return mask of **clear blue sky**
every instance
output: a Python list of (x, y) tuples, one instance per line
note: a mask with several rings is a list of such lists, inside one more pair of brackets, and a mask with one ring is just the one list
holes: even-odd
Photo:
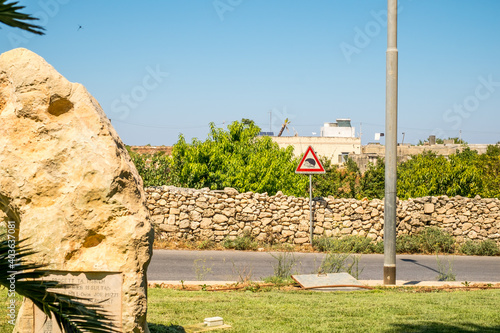
[[(362, 122), (363, 145), (374, 140), (374, 132), (384, 132), (385, 102), (386, 0), (280, 0), (201, 0), (113, 1), (41, 0), (19, 2), (27, 7), (24, 11), (41, 18), (47, 34), (40, 37), (2, 26), (0, 32), (0, 53), (18, 47), (25, 47), (41, 55), (70, 81), (82, 83), (98, 100), (124, 142), (130, 145), (173, 145), (181, 132), (189, 140), (194, 137), (206, 139), (210, 121), (220, 126), (242, 118), (251, 118), (264, 130), (277, 132), (286, 116), (291, 120), (290, 136), (294, 129), (302, 136), (318, 135), (324, 122), (334, 122), (336, 118), (351, 118), (358, 134)], [(456, 136), (462, 131), (462, 138), (471, 143), (496, 143), (500, 138), (500, 0), (400, 0), (399, 31), (399, 142), (405, 132), (405, 142), (415, 143), (431, 134), (441, 137)]]

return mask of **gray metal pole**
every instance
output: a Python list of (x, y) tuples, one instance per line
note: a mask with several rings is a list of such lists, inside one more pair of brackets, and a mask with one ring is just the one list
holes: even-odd
[(385, 188), (384, 221), (384, 285), (396, 285), (396, 206), (397, 184), (397, 113), (398, 91), (398, 61), (397, 38), (397, 0), (388, 0), (388, 46), (386, 56), (386, 120), (385, 165)]
[(310, 212), (310, 243), (312, 247), (313, 241), (313, 216), (312, 197), (312, 176), (310, 173), (309, 178), (309, 188), (310, 200), (309, 204)]

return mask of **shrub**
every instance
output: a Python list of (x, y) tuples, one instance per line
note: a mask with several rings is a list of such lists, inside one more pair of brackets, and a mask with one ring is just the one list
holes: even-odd
[(321, 236), (321, 237), (313, 239), (313, 247), (315, 247), (318, 251), (322, 252), (326, 252), (329, 251), (332, 241), (333, 243), (333, 238), (330, 238), (325, 236)]
[(319, 273), (333, 273), (346, 272), (354, 277), (354, 278), (358, 279), (360, 275), (364, 268), (359, 269), (359, 263), (362, 255), (357, 255), (342, 253), (329, 252), (325, 257), (322, 262), (319, 268)]
[(383, 241), (379, 241), (373, 244), (373, 251), (374, 253), (378, 253), (380, 254), (384, 253), (384, 243)]
[(454, 250), (455, 241), (453, 236), (442, 230), (438, 228), (433, 227), (427, 228), (418, 234), (421, 242), (423, 253), (434, 253), (438, 252), (447, 253), (452, 253)]
[(216, 243), (212, 240), (208, 239), (201, 241), (197, 244), (197, 248), (201, 250), (203, 250), (212, 249), (216, 247)]
[(442, 260), (436, 255), (437, 259), (438, 273), (439, 273), (437, 277), (438, 281), (455, 281), (456, 279), (456, 275), (453, 270), (453, 259), (448, 258), (446, 263)]
[[(420, 237), (412, 235), (402, 235), (396, 238), (396, 252), (399, 253), (418, 253), (422, 252), (421, 239)], [(383, 248), (382, 251), (383, 253)]]
[(293, 273), (291, 272), (296, 264), (296, 260), (293, 252), (280, 252), (275, 255), (271, 253), (269, 253), (277, 262), (273, 264), (274, 274), (273, 276), (279, 279), (289, 279)]
[(361, 236), (356, 236), (353, 235), (342, 238), (337, 238), (321, 237), (313, 240), (313, 245), (320, 251), (324, 252), (345, 253), (373, 253), (375, 245), (372, 244), (372, 239)]
[(487, 256), (495, 256), (500, 254), (500, 249), (498, 245), (492, 240), (485, 240), (480, 243), (480, 246), (478, 255)]
[(244, 250), (255, 250), (259, 247), (258, 246), (257, 242), (248, 234), (244, 234), (246, 235), (236, 237), (235, 239), (225, 238), (223, 242), (222, 241), (222, 246), (227, 249)]
[(480, 241), (476, 241), (468, 240), (461, 246), (459, 251), (466, 255), (491, 256), (500, 255), (500, 249), (494, 241), (490, 240)]

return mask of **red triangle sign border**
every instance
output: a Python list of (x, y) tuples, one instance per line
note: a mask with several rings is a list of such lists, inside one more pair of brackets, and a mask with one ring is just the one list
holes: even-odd
[[(320, 161), (318, 157), (311, 146), (309, 146), (300, 161), (300, 162), (295, 171), (295, 173), (312, 174), (322, 174), (326, 172)], [(310, 154), (311, 155), (315, 162), (318, 167), (312, 168), (303, 166), (306, 161), (306, 157)]]

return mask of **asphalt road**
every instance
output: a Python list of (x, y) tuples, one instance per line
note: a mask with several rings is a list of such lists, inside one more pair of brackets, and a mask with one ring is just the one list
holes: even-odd
[[(273, 266), (276, 266), (278, 253), (231, 251), (154, 250), (152, 260), (148, 269), (148, 281), (238, 281), (244, 278), (250, 278), (255, 281), (274, 274)], [(492, 282), (500, 282), (500, 257), (445, 256), (440, 254), (439, 259), (447, 267), (451, 264), (457, 281)], [(437, 281), (438, 272), (438, 261), (436, 255), (397, 255), (396, 270), (396, 280), (411, 281)], [(383, 254), (363, 254), (360, 259), (359, 269), (361, 272), (359, 276), (359, 280), (382, 280)], [(317, 253), (293, 253), (294, 263), (293, 274), (309, 274), (317, 272), (322, 260), (325, 255)]]

